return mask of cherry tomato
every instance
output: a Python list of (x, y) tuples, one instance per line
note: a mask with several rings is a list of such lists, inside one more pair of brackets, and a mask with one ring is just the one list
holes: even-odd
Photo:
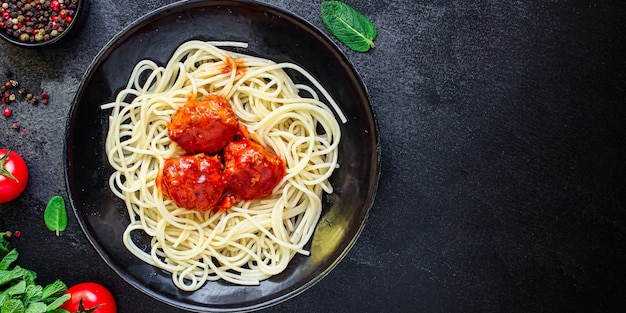
[[(95, 282), (83, 282), (85, 283), (80, 283), (69, 288), (66, 293), (71, 295), (71, 298), (64, 303), (60, 308), (67, 310), (72, 313), (80, 312), (105, 313), (116, 313), (117, 311), (116, 303), (113, 296), (107, 288)], [(94, 309), (96, 310), (88, 311)]]
[(22, 157), (17, 154), (16, 152), (4, 149), (0, 149), (0, 203), (6, 203), (18, 197), (25, 189), (28, 181), (28, 169), (26, 164)]

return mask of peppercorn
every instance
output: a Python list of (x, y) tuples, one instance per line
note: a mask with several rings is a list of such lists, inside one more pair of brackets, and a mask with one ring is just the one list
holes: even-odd
[(14, 122), (13, 124), (12, 122), (11, 128), (17, 130), (21, 129), (20, 128), (20, 124), (16, 122)]
[(45, 105), (47, 105), (49, 100), (47, 99), (49, 98), (44, 98), (46, 99), (41, 99), (41, 102)]
[(23, 87), (22, 87), (18, 89), (18, 94), (22, 95), (23, 97), (26, 93), (26, 89)]
[(7, 107), (7, 109), (6, 107), (3, 111), (3, 115), (6, 117), (10, 117), (12, 113), (12, 110), (11, 109)]
[(9, 82), (11, 85), (11, 87), (16, 87), (20, 84), (15, 80), (9, 80)]
[(34, 96), (30, 93), (27, 93), (26, 95), (26, 99), (31, 100), (33, 97)]
[(16, 97), (15, 94), (10, 94), (8, 98), (8, 100), (12, 102), (15, 101)]
[[(51, 40), (66, 31), (75, 18), (76, 10), (78, 7), (78, 0), (66, 1), (53, 0), (35, 1), (30, 0), (18, 1), (12, 1), (9, 3), (5, 0), (0, 2), (2, 5), (2, 12), (0, 16), (0, 31), (4, 31), (9, 37), (13, 37), (17, 40), (24, 42), (43, 41)], [(41, 29), (45, 29), (45, 33), (38, 37), (36, 32), (41, 32)], [(51, 34), (54, 25), (57, 33)], [(51, 36), (44, 36), (49, 33)]]
[(40, 96), (40, 97), (42, 100), (47, 99), (49, 99), (49, 95), (45, 92), (42, 92)]
[(37, 98), (32, 98), (31, 97), (30, 102), (32, 105), (37, 105), (38, 101)]

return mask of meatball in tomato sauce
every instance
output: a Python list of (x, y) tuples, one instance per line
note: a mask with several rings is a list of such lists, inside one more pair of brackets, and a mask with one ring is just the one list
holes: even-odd
[(200, 211), (206, 211), (216, 208), (222, 197), (226, 186), (227, 180), (222, 162), (219, 156), (209, 156), (201, 153), (194, 155), (186, 155), (176, 158), (166, 159), (160, 177), (157, 181), (157, 185), (165, 196), (175, 201), (178, 206), (186, 209)]
[(170, 139), (175, 142), (184, 150), (189, 154), (201, 153), (212, 154), (217, 153), (223, 149), (234, 137), (240, 130), (239, 122), (228, 100), (218, 95), (209, 95), (200, 100), (190, 100), (175, 113), (168, 127), (168, 134)]
[(226, 192), (234, 194), (238, 199), (249, 200), (270, 195), (272, 191), (284, 177), (286, 171), (284, 162), (281, 158), (267, 150), (261, 145), (249, 140), (245, 139), (229, 143), (225, 148), (223, 153), (225, 170), (228, 174), (228, 179)]

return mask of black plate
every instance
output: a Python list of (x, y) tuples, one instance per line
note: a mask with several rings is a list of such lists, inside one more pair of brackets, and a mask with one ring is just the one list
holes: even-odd
[[(87, 71), (71, 108), (66, 131), (66, 181), (72, 207), (87, 237), (101, 256), (121, 277), (140, 290), (157, 299), (177, 307), (193, 311), (234, 311), (258, 309), (281, 302), (302, 292), (326, 275), (346, 254), (362, 230), (373, 202), (380, 173), (380, 148), (376, 123), (364, 85), (344, 54), (320, 31), (307, 22), (278, 8), (250, 1), (186, 1), (164, 7), (136, 21), (113, 39), (97, 56)], [(237, 286), (221, 281), (208, 283), (196, 292), (182, 292), (174, 286), (169, 274), (144, 263), (130, 254), (121, 242), (122, 234), (128, 223), (128, 218), (124, 204), (109, 191), (107, 182), (112, 170), (107, 161), (104, 149), (108, 113), (101, 110), (99, 106), (113, 100), (117, 91), (124, 87), (133, 67), (140, 59), (150, 58), (163, 65), (180, 44), (191, 39), (242, 41), (251, 44), (246, 52), (278, 61), (298, 63), (320, 81), (341, 106), (348, 120), (342, 127), (339, 161), (342, 166), (330, 177), (336, 193), (325, 197), (323, 214), (310, 244), (311, 256), (296, 256), (284, 272), (263, 282), (258, 286)], [(294, 76), (296, 82), (302, 78)]]

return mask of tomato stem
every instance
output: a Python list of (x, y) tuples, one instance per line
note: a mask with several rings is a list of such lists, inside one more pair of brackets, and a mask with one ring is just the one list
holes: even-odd
[(5, 163), (8, 159), (10, 154), (12, 151), (11, 150), (7, 150), (6, 154), (0, 158), (0, 175), (2, 175), (11, 179), (15, 181), (15, 182), (19, 182), (18, 179), (13, 176), (5, 167)]

